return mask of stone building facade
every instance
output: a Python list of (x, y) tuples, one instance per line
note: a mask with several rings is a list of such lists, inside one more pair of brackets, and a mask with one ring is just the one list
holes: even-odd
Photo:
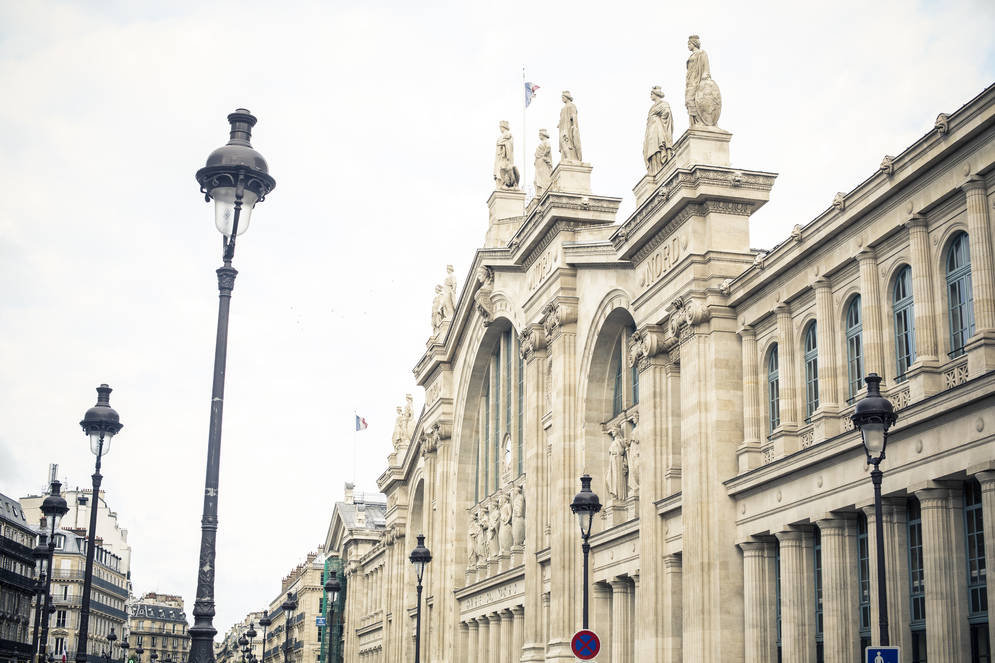
[[(189, 653), (191, 640), (188, 632), (188, 624), (182, 596), (149, 592), (128, 604), (129, 645), (133, 648), (140, 646), (144, 649), (143, 660), (151, 660), (151, 654), (156, 652), (159, 663), (170, 661), (174, 663), (186, 663)], [(132, 648), (128, 657), (135, 659), (136, 663), (142, 663)]]
[(865, 391), (863, 376), (877, 372), (898, 414), (884, 460), (884, 526), (891, 642), (901, 645), (905, 663), (987, 661), (993, 626), (987, 607), (995, 589), (984, 565), (995, 555), (995, 232), (995, 85), (949, 115), (848, 193), (827, 194), (827, 209), (767, 252), (749, 248), (749, 217), (767, 201), (776, 174), (744, 168), (730, 160), (731, 134), (716, 127), (718, 88), (710, 82), (705, 116), (671, 144), (651, 145), (648, 173), (635, 186), (637, 208), (627, 219), (615, 219), (620, 199), (591, 192), (589, 163), (561, 160), (535, 200), (504, 183), (490, 196), (486, 237), (451, 308), (433, 304), (433, 333), (413, 372), (425, 393), (425, 409), (396, 445), (378, 485), (387, 499), (384, 528), (343, 555), (344, 537), (326, 542), (326, 552), (347, 560), (345, 661), (412, 661), (416, 582), (408, 556), (421, 532), (434, 557), (426, 572), (422, 614), (423, 662), (573, 661), (568, 640), (581, 624), (582, 561), (578, 528), (568, 506), (587, 472), (604, 505), (591, 538), (591, 623), (603, 640), (603, 662), (851, 662), (877, 637), (875, 535), (872, 487), (860, 438), (849, 417)]
[(216, 663), (241, 663), (243, 659), (242, 647), (238, 643), (239, 639), (245, 635), (251, 627), (256, 631), (256, 635), (246, 647), (257, 661), (261, 661), (263, 653), (263, 640), (264, 628), (258, 624), (264, 613), (260, 611), (248, 613), (241, 621), (234, 624), (226, 631), (220, 642), (216, 641), (214, 646)]
[[(262, 661), (269, 663), (317, 663), (322, 649), (323, 634), (319, 632), (318, 617), (323, 616), (323, 604), (324, 590), (322, 580), (325, 559), (316, 552), (310, 552), (306, 559), (281, 580), (281, 590), (268, 605), (268, 613), (272, 623), (267, 634)], [(289, 592), (295, 595), (297, 607), (289, 617), (281, 607)], [(289, 655), (285, 653), (284, 644), (288, 645)], [(257, 625), (256, 630), (262, 636), (262, 631)]]
[(18, 501), (0, 494), (0, 663), (28, 662), (32, 655), (31, 609), (36, 590), (35, 582), (36, 572), (33, 551), (37, 538), (35, 532), (29, 525)]

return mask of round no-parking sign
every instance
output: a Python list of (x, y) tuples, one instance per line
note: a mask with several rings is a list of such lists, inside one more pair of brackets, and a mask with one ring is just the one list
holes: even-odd
[(584, 629), (576, 632), (571, 641), (571, 650), (576, 657), (582, 660), (589, 660), (597, 656), (600, 651), (600, 641), (597, 635), (592, 631)]

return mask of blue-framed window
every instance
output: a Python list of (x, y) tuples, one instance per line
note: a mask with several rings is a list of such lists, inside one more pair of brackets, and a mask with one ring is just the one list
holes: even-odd
[(908, 502), (907, 518), (908, 544), (910, 623), (913, 663), (926, 663), (926, 621), (925, 588), (921, 511), (919, 500), (912, 496)]
[(964, 508), (966, 544), (965, 549), (966, 555), (968, 606), (971, 652), (971, 663), (990, 663), (990, 648), (988, 622), (988, 599), (986, 581), (986, 560), (980, 483), (972, 478), (965, 484)]
[(630, 326), (620, 332), (612, 351), (610, 362), (610, 373), (612, 380), (612, 417), (619, 415), (628, 407), (639, 404), (639, 379), (638, 366), (634, 363), (626, 374), (625, 367), (627, 360), (626, 341), (636, 330)]
[(858, 581), (859, 593), (859, 626), (860, 648), (862, 653), (864, 648), (871, 645), (871, 615), (870, 582), (869, 541), (867, 516), (860, 511), (857, 520)]
[(613, 396), (612, 417), (616, 416), (622, 412), (624, 408), (623, 362), (622, 351), (622, 340), (620, 335), (612, 352), (613, 376)]
[(805, 369), (806, 399), (806, 422), (810, 421), (812, 415), (819, 406), (818, 348), (817, 341), (817, 323), (814, 321), (808, 325), (804, 336), (803, 351), (803, 357)]
[(814, 562), (815, 613), (816, 663), (824, 663), (824, 644), (823, 585), (821, 550), (821, 532), (817, 526), (814, 530), (814, 544), (813, 548)]
[(916, 358), (913, 297), (912, 293), (911, 268), (906, 265), (899, 272), (896, 277), (893, 292), (893, 307), (895, 342), (897, 364), (896, 381), (900, 382), (905, 380), (907, 371)]
[(962, 232), (955, 237), (948, 249), (946, 263), (946, 278), (948, 301), (948, 312), (950, 328), (950, 357), (963, 355), (966, 342), (974, 333), (975, 328), (973, 306), (973, 298), (968, 234)]
[(776, 344), (771, 347), (768, 355), (767, 366), (768, 408), (768, 413), (769, 433), (773, 434), (774, 430), (780, 425), (779, 402), (779, 374), (778, 351)]
[(848, 383), (848, 401), (852, 401), (863, 385), (864, 370), (862, 340), (861, 296), (857, 295), (853, 297), (848, 306), (845, 318), (845, 334), (847, 357)]

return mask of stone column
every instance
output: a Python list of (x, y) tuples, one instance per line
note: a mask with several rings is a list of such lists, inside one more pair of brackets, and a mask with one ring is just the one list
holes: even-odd
[(467, 640), (467, 646), (465, 660), (469, 663), (479, 663), (479, 659), (481, 648), (479, 642), (479, 627), (476, 619), (471, 619), (465, 622), (468, 635)]
[(475, 620), (478, 625), (478, 652), (475, 659), (480, 663), (491, 663), (488, 653), (490, 650), (490, 622), (486, 615), (475, 617)]
[(818, 375), (819, 381), (819, 406), (812, 415), (813, 431), (813, 440), (817, 442), (830, 438), (841, 432), (841, 422), (838, 417), (840, 398), (839, 378), (841, 369), (838, 359), (838, 348), (839, 318), (835, 311), (830, 281), (824, 277), (818, 277), (813, 284), (815, 294), (817, 325), (816, 330)]
[(744, 575), (745, 651), (745, 663), (768, 663), (768, 642), (772, 636), (768, 633), (766, 617), (772, 589), (767, 586), (766, 561), (764, 553), (765, 543), (750, 541), (739, 544), (743, 554)]
[[(797, 426), (800, 419), (798, 415), (799, 409), (799, 394), (796, 377), (796, 349), (797, 341), (794, 331), (794, 326), (790, 308), (787, 304), (782, 302), (775, 307), (778, 333), (778, 362), (780, 425), (787, 432), (792, 432)], [(785, 449), (786, 453), (797, 449)]]
[(590, 627), (601, 638), (601, 652), (598, 658), (607, 663), (612, 660), (612, 640), (611, 636), (612, 614), (612, 598), (610, 585), (604, 582), (591, 583), (591, 600)]
[(506, 609), (499, 611), (501, 621), (500, 650), (500, 659), (501, 663), (511, 663), (515, 660), (513, 654), (513, 615), (510, 609)]
[(878, 268), (875, 251), (868, 247), (860, 251), (857, 255), (860, 277), (862, 329), (862, 339), (864, 346), (864, 375), (874, 372), (885, 378), (889, 375), (884, 358), (882, 329), (883, 325), (881, 313), (882, 309), (879, 284)]
[(812, 532), (805, 530), (788, 530), (775, 533), (780, 545), (781, 628), (782, 660), (798, 663), (815, 663), (814, 598), (814, 556)]
[(936, 306), (934, 302), (933, 276), (934, 268), (928, 233), (928, 223), (926, 217), (921, 215), (914, 215), (906, 223), (909, 233), (916, 360), (907, 372), (910, 384), (910, 398), (914, 402), (940, 391), (941, 385), (939, 372), (940, 358), (938, 343)]
[(931, 488), (915, 491), (920, 503), (922, 522), (927, 638), (927, 657), (930, 663), (954, 663), (970, 658), (969, 633), (967, 615), (966, 575), (964, 547), (963, 500), (961, 491), (945, 488)]
[(504, 663), (501, 657), (501, 644), (502, 640), (501, 617), (500, 613), (496, 611), (490, 613), (486, 616), (489, 622), (489, 626), (488, 633), (489, 637), (488, 648), (488, 655), (489, 663)]
[(510, 660), (515, 663), (519, 663), (522, 657), (524, 641), (524, 607), (520, 605), (512, 607), (511, 611), (513, 616), (512, 633), (512, 647), (511, 651), (512, 655)]
[(632, 636), (631, 585), (629, 580), (623, 576), (610, 581), (612, 601), (612, 617), (611, 638), (613, 643), (611, 663), (632, 663)]
[(981, 489), (982, 517), (984, 532), (985, 554), (988, 566), (986, 575), (987, 593), (989, 600), (989, 643), (995, 643), (995, 618), (992, 614), (995, 594), (995, 573), (991, 568), (992, 563), (987, 560), (995, 560), (995, 471), (981, 471), (973, 475), (979, 481)]
[(995, 369), (995, 261), (992, 244), (992, 229), (989, 219), (987, 191), (983, 177), (974, 175), (961, 187), (965, 190), (970, 253), (974, 315), (976, 333), (966, 344), (969, 377), (974, 377)]
[(760, 377), (755, 330), (750, 326), (744, 326), (739, 332), (742, 342), (743, 392), (744, 441), (737, 451), (739, 472), (745, 472), (762, 464), (761, 448), (762, 432), (762, 414), (759, 379)]
[(773, 662), (777, 660), (777, 643), (776, 638), (778, 626), (776, 585), (778, 581), (778, 545), (774, 537), (769, 537), (764, 539), (764, 569), (766, 576), (766, 584), (769, 598), (764, 615), (766, 623), (766, 631), (769, 637), (766, 643), (766, 656), (763, 660)]
[(679, 554), (664, 555), (664, 573), (663, 592), (659, 600), (664, 604), (663, 619), (663, 663), (681, 663), (682, 659), (683, 614), (682, 601), (683, 592), (682, 583), (682, 560)]
[(849, 566), (852, 559), (848, 549), (856, 543), (848, 534), (848, 520), (840, 517), (817, 520), (821, 538), (821, 554), (823, 597), (823, 638), (826, 663), (848, 663), (859, 659), (861, 655), (856, 646), (859, 641), (859, 634), (854, 628), (857, 607), (852, 591), (850, 579), (855, 570)]
[(469, 629), (467, 623), (464, 621), (460, 621), (458, 625), (458, 632), (457, 655), (460, 659), (460, 660), (469, 661), (470, 654), (469, 645)]
[[(907, 501), (902, 497), (891, 498), (885, 497), (882, 501), (887, 595), (888, 599), (889, 635), (890, 644), (901, 647), (902, 651), (911, 651), (910, 633), (908, 627), (910, 619), (909, 592)], [(879, 608), (877, 600), (878, 577), (876, 559), (877, 541), (874, 509), (873, 505), (863, 507), (868, 523), (868, 541), (871, 601), (871, 630), (872, 644), (879, 645)]]
[(525, 410), (523, 420), (524, 446), (524, 470), (529, 479), (524, 485), (526, 504), (526, 529), (524, 558), (525, 578), (524, 640), (522, 661), (544, 661), (546, 636), (543, 627), (542, 585), (541, 568), (535, 557), (535, 552), (544, 547), (544, 524), (547, 516), (544, 512), (544, 500), (539, 499), (543, 482), (537, 478), (545, 476), (545, 448), (542, 421), (544, 406), (543, 400), (546, 356), (544, 333), (542, 326), (534, 325), (523, 330), (521, 338), (521, 353), (524, 360), (525, 380)]

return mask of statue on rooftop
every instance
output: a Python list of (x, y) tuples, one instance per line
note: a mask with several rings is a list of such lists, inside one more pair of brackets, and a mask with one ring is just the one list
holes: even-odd
[(650, 176), (656, 174), (673, 155), (673, 119), (669, 103), (664, 100), (664, 94), (660, 86), (654, 86), (650, 92), (652, 104), (648, 113), (643, 149), (644, 163)]
[(692, 52), (687, 61), (686, 86), (685, 100), (691, 127), (702, 126), (716, 126), (721, 112), (721, 96), (718, 86), (711, 78), (707, 53), (700, 48), (700, 38), (696, 35), (690, 35), (688, 42), (688, 49)]
[(496, 145), (494, 168), (494, 177), (496, 188), (508, 190), (517, 188), (520, 177), (519, 172), (514, 162), (513, 139), (508, 121), (500, 121), (499, 126), (501, 133)]
[(578, 123), (577, 109), (573, 101), (573, 97), (569, 91), (563, 91), (561, 98), (564, 104), (561, 110), (558, 126), (559, 134), (559, 148), (561, 161), (582, 161), (582, 154)]

